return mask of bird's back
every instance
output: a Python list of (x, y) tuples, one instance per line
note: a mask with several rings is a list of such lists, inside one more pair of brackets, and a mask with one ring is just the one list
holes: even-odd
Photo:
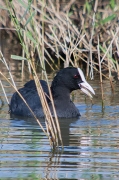
[[(44, 116), (41, 103), (37, 90), (34, 80), (30, 80), (32, 81), (27, 82), (24, 86), (23, 88), (19, 89), (20, 94), (21, 94), (29, 106), (36, 115), (37, 116), (41, 117)], [(15, 115), (22, 116), (32, 116), (32, 115), (29, 109), (17, 92), (15, 92), (12, 97), (11, 99), (10, 106), (10, 113)], [(45, 93), (48, 95), (48, 87), (46, 81), (41, 80), (40, 82)]]

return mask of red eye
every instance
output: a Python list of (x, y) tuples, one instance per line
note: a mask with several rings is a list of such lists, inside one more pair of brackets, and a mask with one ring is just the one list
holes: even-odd
[(74, 75), (75, 80), (77, 78), (79, 78), (79, 75)]

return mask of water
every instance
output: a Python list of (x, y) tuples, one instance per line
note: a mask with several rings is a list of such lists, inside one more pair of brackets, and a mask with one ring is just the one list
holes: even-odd
[[(5, 180), (9, 179), (16, 180), (24, 180), (29, 179), (33, 180), (40, 179), (57, 179), (98, 180), (108, 180), (119, 179), (119, 104), (119, 100), (118, 96), (119, 90), (119, 85), (117, 82), (114, 86), (115, 89), (114, 94), (111, 90), (109, 82), (106, 80), (104, 80), (104, 107), (102, 107), (101, 102), (101, 92), (99, 84), (99, 79), (89, 82), (95, 90), (96, 95), (93, 99), (93, 103), (87, 98), (79, 91), (76, 92), (74, 100), (81, 113), (81, 117), (76, 119), (59, 120), (61, 128), (62, 136), (64, 145), (64, 149), (56, 149), (55, 152), (51, 149), (47, 138), (42, 131), (34, 119), (16, 118), (10, 118), (9, 114), (7, 114), (8, 110), (8, 107), (1, 88), (0, 89), (0, 159), (0, 180)], [(4, 81), (6, 92), (9, 100), (14, 90)], [(19, 88), (23, 84), (18, 77), (16, 81)], [(42, 121), (43, 126), (45, 126), (43, 119)]]

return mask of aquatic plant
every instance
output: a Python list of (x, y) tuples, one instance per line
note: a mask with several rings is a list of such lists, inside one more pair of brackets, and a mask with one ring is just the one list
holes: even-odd
[[(119, 69), (118, 71), (118, 33), (119, 32), (118, 23), (119, 3), (115, 0), (110, 0), (109, 2), (91, 1), (86, 1), (82, 4), (77, 1), (72, 1), (66, 2), (66, 4), (61, 1), (47, 0), (38, 1), (34, 0), (23, 0), (15, 1), (9, 0), (11, 1), (6, 1), (6, 5), (4, 8), (9, 9), (10, 16), (17, 32), (22, 46), (22, 54), (28, 59), (34, 59), (34, 64), (36, 69), (45, 69), (45, 62), (47, 62), (52, 70), (59, 69), (60, 63), (64, 62), (64, 67), (71, 65), (76, 66), (82, 65), (82, 67), (86, 65), (86, 74), (92, 79), (94, 78), (94, 74), (96, 71), (99, 72), (99, 59), (98, 52), (100, 49), (100, 61), (102, 76), (106, 77), (107, 79), (111, 79), (112, 73), (116, 72), (118, 78)], [(23, 74), (24, 63), (24, 59), (22, 62), (22, 72)], [(12, 58), (17, 59), (21, 59), (20, 57), (12, 56)], [(108, 75), (102, 73), (108, 71)], [(96, 49), (99, 43), (99, 50)], [(26, 62), (29, 64), (29, 61)]]
[[(111, 87), (113, 88), (112, 79), (112, 73), (115, 72), (118, 78), (119, 72), (118, 58), (119, 56), (119, 50), (118, 33), (119, 35), (118, 19), (119, 7), (118, 0), (110, 0), (109, 3), (97, 1), (87, 1), (83, 4), (77, 3), (80, 1), (70, 1), (66, 4), (62, 5), (61, 1), (49, 0), (10, 0), (6, 0), (3, 8), (8, 11), (12, 24), (11, 24), (17, 34), (20, 43), (22, 48), (22, 56), (15, 55), (11, 55), (11, 58), (17, 60), (22, 60), (22, 76), (23, 76), (25, 67), (24, 64), (28, 65), (29, 72), (34, 79), (36, 83), (39, 95), (43, 97), (42, 100), (42, 105), (44, 108), (44, 113), (46, 113), (46, 118), (53, 126), (51, 132), (53, 132), (52, 136), (58, 143), (56, 130), (59, 129), (58, 122), (57, 123), (57, 128), (54, 127), (50, 113), (47, 106), (45, 97), (42, 93), (42, 89), (37, 76), (37, 71), (39, 68), (42, 72), (43, 78), (48, 82), (45, 63), (49, 65), (52, 70), (59, 69), (61, 63), (63, 62), (64, 67), (71, 65), (76, 67), (81, 66), (86, 66), (86, 75), (93, 79), (96, 71), (100, 74), (100, 78), (102, 93), (102, 100), (103, 98), (103, 91), (102, 82), (104, 77), (110, 80)], [(4, 17), (1, 16), (2, 23), (4, 23)], [(59, 131), (59, 138), (61, 141), (60, 129)], [(13, 83), (12, 83), (16, 91), (17, 89)], [(53, 101), (52, 100), (52, 104), (55, 112)], [(108, 71), (108, 75), (103, 72)], [(51, 101), (53, 97), (50, 95)], [(48, 127), (46, 131), (49, 131)], [(57, 119), (57, 115), (55, 118)]]

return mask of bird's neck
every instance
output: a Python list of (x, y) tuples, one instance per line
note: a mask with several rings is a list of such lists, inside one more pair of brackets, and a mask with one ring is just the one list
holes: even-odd
[(65, 98), (65, 102), (68, 101), (70, 101), (70, 93), (69, 89), (65, 88), (66, 87), (54, 86), (52, 84), (51, 89), (52, 95), (54, 100), (62, 101), (62, 98), (64, 100)]

